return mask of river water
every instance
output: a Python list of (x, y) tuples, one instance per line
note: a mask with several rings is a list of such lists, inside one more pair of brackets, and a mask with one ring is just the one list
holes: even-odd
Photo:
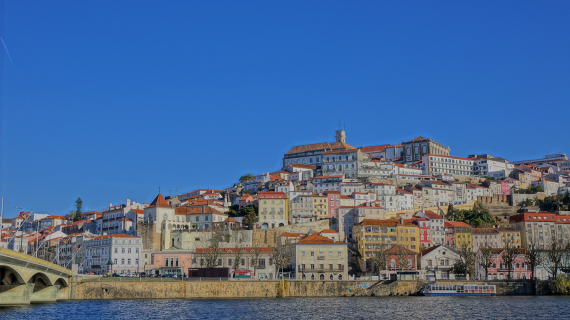
[(166, 319), (170, 320), (189, 319), (368, 319), (406, 319), (410, 320), (439, 319), (570, 319), (570, 297), (550, 296), (504, 296), (484, 297), (470, 296), (464, 297), (445, 296), (441, 297), (364, 297), (318, 298), (250, 299), (150, 300), (75, 301), (17, 307), (0, 307), (0, 319), (64, 319), (68, 320), (77, 319)]

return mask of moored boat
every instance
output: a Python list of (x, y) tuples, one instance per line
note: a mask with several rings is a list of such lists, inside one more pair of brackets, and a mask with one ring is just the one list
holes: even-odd
[(496, 295), (496, 285), (489, 285), (463, 284), (459, 285), (445, 284), (430, 284), (425, 288), (420, 291), (420, 295), (428, 296), (435, 295)]

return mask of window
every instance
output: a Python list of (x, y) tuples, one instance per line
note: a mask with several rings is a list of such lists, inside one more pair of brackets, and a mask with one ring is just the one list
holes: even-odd
[(170, 265), (173, 266), (174, 266), (174, 258), (170, 258)]
[(178, 267), (179, 265), (179, 259), (177, 256), (175, 259), (175, 266)]
[(128, 265), (131, 265), (131, 259), (128, 259), (127, 261)]
[(118, 253), (118, 248), (115, 248), (114, 253)]
[(121, 264), (124, 265), (125, 263), (125, 259), (123, 259), (125, 258), (121, 259)]
[(117, 259), (114, 259), (114, 263), (116, 266), (117, 262)]
[(130, 255), (131, 251), (131, 248), (128, 248), (128, 252)]
[(135, 259), (135, 264), (138, 265), (139, 263), (139, 259)]
[(165, 259), (165, 266), (168, 267), (169, 265), (169, 259), (167, 256)]
[(125, 253), (125, 248), (122, 248), (122, 253)]

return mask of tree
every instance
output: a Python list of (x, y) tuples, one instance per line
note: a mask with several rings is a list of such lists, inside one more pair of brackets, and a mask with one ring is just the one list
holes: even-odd
[(568, 206), (569, 204), (570, 206), (570, 192), (568, 191), (567, 190), (563, 198), (563, 203)]
[(225, 198), (225, 197), (227, 193), (226, 191), (221, 191), (220, 194), (221, 197), (224, 198)]
[(541, 186), (539, 185), (535, 187), (535, 192), (543, 192), (543, 190)]
[(485, 280), (488, 280), (488, 271), (489, 267), (493, 264), (492, 257), (492, 249), (489, 245), (487, 241), (485, 241), (485, 242), (479, 249), (480, 252), (480, 256), (479, 265), (484, 269), (485, 273)]
[(239, 178), (239, 182), (243, 182), (251, 179), (255, 177), (252, 174), (248, 173), (244, 175)]
[(557, 239), (553, 237), (550, 243), (549, 247), (546, 251), (546, 259), (548, 263), (548, 270), (552, 278), (556, 278), (559, 270), (561, 268), (565, 245), (563, 245), (562, 241)]
[(258, 218), (257, 214), (254, 212), (250, 212), (243, 218), (242, 223), (243, 225), (247, 227), (248, 230), (252, 230), (259, 219)]
[(475, 255), (465, 243), (458, 251), (460, 258), (456, 260), (453, 266), (453, 273), (458, 274), (462, 274), (469, 275), (471, 278), (475, 273), (474, 269), (475, 263)]
[(70, 214), (74, 214), (74, 221), (78, 221), (81, 220), (82, 216), (81, 217), (82, 211), (82, 201), (80, 197), (75, 201), (76, 206), (76, 210), (72, 210), (70, 213)]
[(252, 239), (252, 246), (251, 251), (252, 255), (251, 262), (254, 268), (254, 275), (258, 276), (257, 275), (256, 270), (259, 264), (262, 249), (261, 244), (258, 238), (256, 236), (255, 239)]
[(233, 252), (232, 256), (234, 260), (233, 261), (233, 268), (234, 270), (238, 270), (239, 269), (241, 260), (243, 256), (244, 251), (243, 244), (240, 242), (236, 242), (235, 252)]
[(249, 196), (250, 192), (249, 190), (244, 190), (243, 192), (244, 196), (246, 194), (248, 194)]
[(515, 258), (516, 258), (517, 251), (518, 251), (511, 239), (507, 239), (505, 242), (505, 247), (502, 253), (502, 258), (504, 266), (506, 267), (508, 272), (508, 276), (507, 279), (510, 280), (512, 279), (511, 275)]
[(525, 259), (528, 266), (530, 266), (531, 274), (531, 279), (533, 279), (534, 281), (535, 275), (535, 271), (537, 267), (538, 266), (542, 264), (543, 256), (540, 252), (537, 244), (535, 239), (533, 237), (529, 242), (528, 247), (525, 252)]
[(288, 243), (283, 244), (282, 242), (278, 241), (274, 249), (273, 256), (273, 261), (277, 270), (276, 269), (276, 274), (280, 269), (281, 271), (286, 267), (287, 267), (291, 264), (294, 257), (294, 248), (292, 244)]
[(379, 276), (381, 271), (386, 269), (387, 265), (388, 255), (387, 245), (384, 245), (382, 242), (379, 246), (378, 250), (375, 250), (372, 254), (372, 256), (369, 261), (371, 261), (375, 271), (376, 271)]
[(448, 206), (446, 217), (447, 219), (451, 221), (455, 220), (454, 207), (452, 203), (451, 202)]
[[(223, 232), (219, 231), (213, 231), (211, 238), (209, 241), (205, 239), (201, 241), (198, 245), (202, 250), (199, 254), (197, 254), (204, 263), (205, 267), (210, 268), (216, 267), (218, 265), (218, 261), (221, 255), (222, 251), (222, 243), (224, 239)], [(201, 262), (200, 264), (201, 268), (203, 265)]]
[(409, 269), (408, 261), (409, 255), (408, 251), (402, 247), (398, 246), (398, 250), (396, 252), (396, 258), (398, 261), (398, 266), (401, 271)]

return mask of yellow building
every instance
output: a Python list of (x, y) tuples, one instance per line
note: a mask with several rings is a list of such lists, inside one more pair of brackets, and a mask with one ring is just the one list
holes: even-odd
[(258, 192), (258, 208), (259, 222), (258, 222), (262, 229), (271, 229), (288, 225), (288, 200), (286, 194), (282, 192)]
[(363, 259), (366, 259), (373, 256), (374, 251), (378, 250), (382, 246), (388, 248), (397, 245), (415, 252), (419, 252), (420, 242), (420, 238), (419, 227), (409, 221), (401, 219), (382, 220), (370, 219), (366, 219), (352, 227), (353, 231), (353, 237), (357, 244), (357, 247)]
[(328, 196), (323, 193), (314, 193), (313, 196), (313, 210), (316, 216), (317, 221), (318, 220), (327, 219), (328, 217)]
[(458, 250), (466, 246), (470, 251), (473, 245), (472, 240), (472, 227), (464, 222), (458, 221), (451, 221), (449, 222), (445, 222), (444, 227), (445, 225), (446, 241), (447, 245), (453, 248)]

